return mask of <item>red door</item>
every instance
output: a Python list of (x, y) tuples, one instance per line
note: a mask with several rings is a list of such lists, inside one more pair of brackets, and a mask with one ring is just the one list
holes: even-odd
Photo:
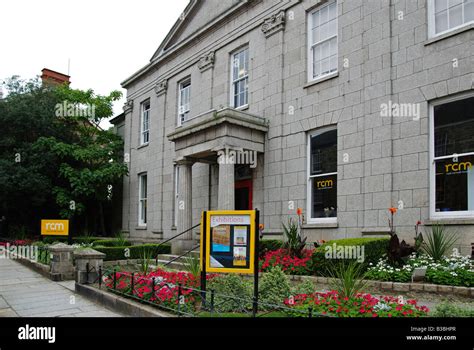
[(252, 210), (252, 197), (253, 191), (252, 180), (243, 180), (235, 182), (235, 210)]

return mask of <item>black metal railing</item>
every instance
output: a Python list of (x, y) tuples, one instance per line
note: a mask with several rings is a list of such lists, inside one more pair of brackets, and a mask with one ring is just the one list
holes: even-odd
[[(182, 232), (177, 234), (178, 235), (173, 236), (158, 244), (157, 248), (167, 243), (168, 243), (177, 238), (200, 226), (200, 222), (199, 224), (192, 226), (194, 227), (189, 228)], [(155, 262), (157, 266), (158, 265), (158, 261), (159, 255), (158, 253), (155, 258)]]

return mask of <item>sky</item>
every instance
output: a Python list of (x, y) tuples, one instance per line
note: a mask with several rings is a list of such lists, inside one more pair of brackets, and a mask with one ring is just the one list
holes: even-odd
[[(3, 0), (0, 6), (0, 28), (0, 81), (15, 74), (24, 79), (29, 79), (41, 74), (42, 68), (48, 68), (68, 75), (68, 61), (72, 88), (83, 89), (93, 89), (96, 93), (105, 95), (114, 90), (121, 90), (124, 97), (114, 105), (114, 115), (120, 114), (125, 100), (125, 90), (121, 88), (120, 83), (147, 64), (161, 42), (185, 8), (189, 0)], [(106, 128), (111, 125), (106, 121), (100, 124)]]

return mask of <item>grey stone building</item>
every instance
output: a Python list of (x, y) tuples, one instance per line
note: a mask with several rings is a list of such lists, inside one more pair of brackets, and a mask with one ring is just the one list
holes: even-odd
[[(304, 232), (309, 241), (380, 234), (388, 232), (389, 207), (398, 207), (395, 222), (397, 233), (411, 242), (417, 220), (427, 227), (440, 221), (460, 234), (459, 244), (464, 254), (469, 253), (474, 239), (474, 42), (474, 0), (192, 0), (147, 65), (123, 82), (128, 94), (125, 109), (125, 157), (131, 172), (124, 182), (123, 229), (136, 239), (163, 239), (181, 232), (199, 222), (201, 211), (209, 209), (260, 209), (266, 235), (282, 233), (281, 224), (300, 207), (304, 210)], [(183, 236), (182, 246), (189, 246), (197, 231)]]

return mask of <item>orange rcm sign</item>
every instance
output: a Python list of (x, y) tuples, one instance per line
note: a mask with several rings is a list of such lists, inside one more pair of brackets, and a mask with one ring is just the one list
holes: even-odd
[(41, 235), (51, 235), (64, 236), (68, 236), (69, 232), (69, 220), (41, 220)]

